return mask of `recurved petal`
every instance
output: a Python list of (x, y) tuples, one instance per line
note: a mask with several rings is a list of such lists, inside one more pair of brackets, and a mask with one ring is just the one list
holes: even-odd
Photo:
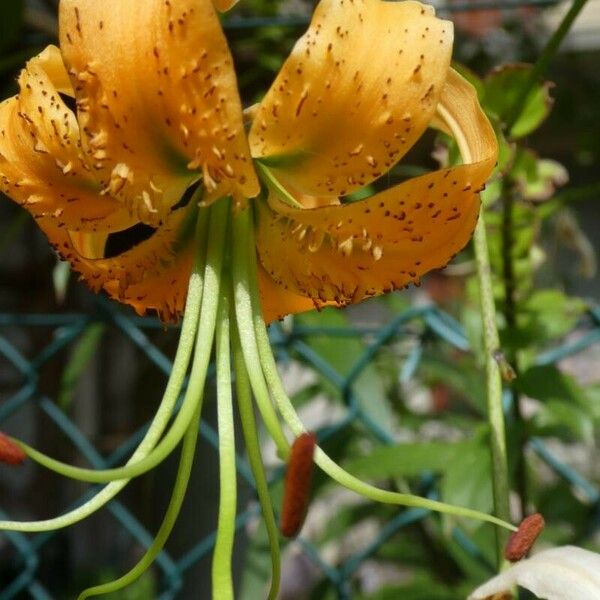
[(296, 45), (257, 111), (250, 134), (251, 151), (254, 157), (263, 159), (280, 181), (302, 193), (318, 196), (345, 195), (369, 183), (391, 168), (423, 133), (434, 113), (450, 64), (453, 35), (452, 23), (435, 18), (433, 9), (417, 2), (387, 2), (379, 0), (322, 0), (316, 10), (309, 29)]
[(75, 116), (66, 103), (73, 92), (58, 49), (50, 45), (40, 54), (29, 61), (19, 77), (20, 94), (0, 103), (0, 190), (23, 206), (36, 218), (44, 217), (54, 220), (57, 226), (63, 226), (73, 230), (94, 230), (101, 228), (107, 231), (127, 228), (133, 221), (122, 204), (108, 196), (103, 196), (81, 152), (79, 129)]
[(166, 321), (175, 320), (183, 310), (188, 282), (193, 260), (192, 244), (188, 240), (184, 244), (182, 235), (184, 223), (189, 211), (184, 208), (172, 212), (161, 226), (143, 241), (119, 254), (105, 258), (108, 236), (103, 233), (74, 232), (57, 226), (55, 221), (49, 218), (39, 218), (38, 224), (60, 256), (69, 261), (72, 267), (94, 292), (104, 290), (113, 298), (134, 307), (139, 314), (143, 314), (148, 310), (156, 310), (161, 318)]
[(258, 193), (258, 186), (243, 129), (241, 106), (231, 56), (211, 0), (120, 0), (116, 2), (99, 2), (95, 0), (62, 0), (60, 6), (60, 29), (61, 47), (76, 94), (79, 120), (84, 136), (84, 148), (108, 191), (131, 205), (143, 222), (155, 223), (166, 215), (190, 181), (190, 169), (203, 177), (205, 187), (216, 196), (229, 194), (251, 197)]
[(224, 12), (228, 10), (234, 6), (240, 0), (213, 0), (213, 3), (216, 9), (222, 12)]
[(258, 264), (258, 278), (261, 306), (264, 320), (267, 324), (277, 319), (281, 319), (287, 315), (301, 313), (315, 308), (315, 305), (311, 299), (293, 292), (276, 283), (263, 268), (262, 264)]
[(459, 143), (465, 164), (431, 173), (405, 182), (360, 202), (312, 209), (295, 209), (271, 196), (269, 205), (261, 202), (258, 206), (258, 230), (257, 241), (261, 263), (272, 279), (289, 291), (308, 297), (317, 305), (330, 301), (343, 305), (399, 288), (418, 281), (427, 271), (445, 266), (452, 257), (466, 245), (473, 232), (479, 212), (479, 193), (496, 162), (497, 146), (493, 130), (480, 108), (473, 88), (457, 74), (452, 71), (440, 101), (440, 117), (446, 129), (454, 134)]

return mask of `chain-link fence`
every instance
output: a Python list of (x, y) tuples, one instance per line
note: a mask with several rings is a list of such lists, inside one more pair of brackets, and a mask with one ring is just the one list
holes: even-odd
[[(418, 371), (425, 343), (430, 344), (432, 340), (468, 352), (469, 343), (460, 324), (434, 305), (412, 308), (399, 314), (386, 325), (377, 329), (292, 327), (286, 330), (277, 324), (271, 328), (272, 342), (282, 362), (293, 357), (317, 372), (339, 390), (346, 409), (343, 417), (319, 432), (320, 441), (358, 423), (383, 444), (394, 444), (392, 437), (363, 411), (364, 404), (355, 391), (355, 382), (381, 349), (393, 343), (416, 321), (420, 322), (420, 343), (414, 344), (401, 368), (401, 381), (409, 381)], [(99, 298), (95, 303), (96, 310), (87, 314), (19, 315), (0, 314), (0, 326), (5, 331), (13, 327), (51, 329), (50, 342), (34, 356), (25, 357), (7, 336), (0, 335), (0, 355), (20, 373), (21, 385), (17, 392), (0, 404), (0, 425), (34, 405), (75, 449), (82, 459), (97, 468), (108, 468), (123, 462), (144, 434), (145, 428), (140, 428), (108, 455), (101, 453), (57, 404), (40, 390), (38, 373), (47, 361), (73, 343), (94, 323), (99, 323), (120, 333), (166, 375), (171, 365), (168, 357), (150, 340), (146, 332), (161, 326), (156, 320), (132, 317)], [(300, 536), (298, 541), (304, 553), (320, 570), (340, 598), (351, 598), (350, 581), (361, 563), (374, 555), (385, 542), (405, 527), (429, 516), (423, 509), (402, 509), (381, 528), (376, 538), (335, 566), (322, 557), (317, 547)], [(3, 533), (14, 548), (15, 578), (0, 593), (0, 600), (23, 597), (47, 600), (54, 597), (51, 590), (39, 577), (40, 555), (44, 550), (60, 543), (61, 531), (28, 536), (18, 533)], [(188, 571), (211, 552), (214, 542), (214, 532), (198, 538), (185, 553), (179, 555), (163, 552), (157, 562), (160, 599), (176, 598)], [(600, 490), (552, 453), (541, 440), (533, 438), (530, 442), (531, 449), (554, 471), (569, 484), (576, 499), (591, 506), (590, 534), (600, 523)], [(365, 350), (344, 377), (327, 360), (306, 343), (307, 338), (316, 335), (327, 338), (359, 337), (365, 341)], [(537, 356), (537, 364), (550, 364), (582, 351), (600, 341), (600, 310), (592, 310), (585, 322), (580, 324), (578, 339)], [(132, 543), (148, 546), (153, 536), (140, 523), (133, 512), (117, 499), (107, 506), (121, 534), (126, 533)], [(484, 560), (479, 548), (460, 528), (454, 528), (453, 540), (474, 557)], [(257, 507), (250, 501), (237, 518), (237, 527), (241, 530), (257, 513)], [(252, 476), (243, 458), (238, 456), (238, 475), (252, 486)], [(215, 431), (205, 422), (202, 427), (203, 438), (216, 448), (218, 443)], [(436, 481), (423, 475), (423, 490), (431, 497), (437, 497)], [(66, 510), (89, 499), (93, 489), (82, 494), (71, 506), (65, 505)], [(282, 477), (280, 471), (272, 476), (272, 485)]]

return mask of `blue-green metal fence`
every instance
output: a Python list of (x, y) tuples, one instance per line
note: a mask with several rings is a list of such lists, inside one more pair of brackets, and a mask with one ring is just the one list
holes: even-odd
[[(166, 375), (170, 368), (170, 360), (150, 341), (147, 332), (162, 325), (156, 320), (133, 317), (99, 297), (94, 304), (95, 310), (87, 314), (24, 315), (0, 314), (0, 356), (18, 370), (21, 378), (20, 390), (0, 403), (0, 427), (10, 417), (33, 403), (73, 445), (81, 457), (95, 467), (106, 468), (119, 464), (133, 449), (144, 433), (144, 427), (134, 433), (110, 455), (104, 457), (57, 405), (40, 391), (38, 379), (39, 369), (56, 354), (75, 342), (90, 324), (99, 322), (121, 333)], [(283, 362), (291, 355), (318, 372), (340, 391), (347, 409), (345, 416), (319, 433), (321, 440), (359, 422), (383, 444), (395, 443), (389, 434), (363, 412), (353, 384), (379, 351), (402, 336), (405, 329), (417, 320), (422, 326), (420, 338), (431, 343), (431, 338), (465, 352), (470, 346), (461, 325), (449, 315), (432, 305), (405, 310), (380, 329), (294, 327), (285, 330), (277, 324), (271, 328), (272, 342)], [(327, 564), (316, 547), (307, 540), (299, 539), (304, 552), (314, 562), (336, 591), (339, 598), (351, 598), (350, 580), (362, 561), (371, 556), (392, 536), (409, 525), (427, 517), (427, 511), (420, 509), (401, 510), (381, 528), (376, 539), (335, 567)], [(55, 597), (38, 577), (41, 549), (55, 542), (60, 532), (29, 535), (4, 533), (15, 549), (19, 573), (9, 586), (0, 591), (0, 600), (9, 600), (24, 592), (36, 600), (48, 600)], [(157, 563), (161, 600), (177, 598), (188, 570), (213, 550), (214, 537), (214, 533), (200, 539), (184, 554), (175, 556), (163, 551)], [(338, 338), (356, 336), (367, 340), (364, 352), (345, 376), (340, 375), (327, 360), (306, 343), (306, 337), (317, 335)], [(533, 438), (530, 442), (531, 449), (553, 470), (571, 485), (575, 493), (592, 507), (593, 522), (590, 526), (590, 532), (600, 524), (600, 490), (563, 462), (548, 449), (541, 440)], [(594, 309), (580, 326), (581, 334), (576, 341), (564, 344), (538, 356), (537, 364), (549, 364), (582, 351), (600, 341), (600, 310)], [(22, 328), (50, 328), (54, 332), (49, 343), (34, 356), (23, 356), (17, 347), (1, 332), (16, 326)], [(107, 507), (120, 527), (138, 543), (146, 547), (151, 541), (151, 534), (142, 527), (135, 515), (116, 498)], [(408, 381), (418, 372), (423, 346), (417, 343), (404, 360), (400, 379)], [(459, 529), (454, 529), (453, 540), (475, 557), (485, 561), (476, 545)], [(253, 505), (238, 516), (237, 524), (240, 529), (258, 513)], [(239, 457), (238, 468), (240, 477), (252, 486), (252, 477), (243, 458)], [(217, 445), (216, 432), (204, 422), (201, 435), (213, 446)], [(432, 497), (436, 497), (436, 487), (433, 481), (424, 480), (423, 489)], [(77, 500), (77, 505), (90, 497), (90, 490)]]

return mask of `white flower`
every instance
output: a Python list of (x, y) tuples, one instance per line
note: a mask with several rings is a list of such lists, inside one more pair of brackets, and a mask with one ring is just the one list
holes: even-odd
[(600, 600), (600, 555), (574, 546), (564, 546), (543, 551), (530, 558), (517, 563), (481, 586), (470, 595), (468, 600), (491, 600), (495, 595), (510, 592), (514, 586), (518, 585), (532, 592), (537, 596), (546, 600)]

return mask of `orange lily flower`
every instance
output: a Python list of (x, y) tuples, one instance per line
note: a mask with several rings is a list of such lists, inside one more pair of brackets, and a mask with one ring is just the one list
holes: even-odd
[[(278, 538), (254, 422), (253, 398), (282, 459), (289, 456), (290, 444), (280, 422), (282, 417), (296, 437), (305, 431), (279, 379), (264, 324), (272, 319), (326, 305), (343, 306), (415, 283), (429, 270), (444, 266), (470, 240), (479, 212), (479, 193), (495, 164), (497, 149), (494, 133), (479, 105), (473, 88), (451, 68), (452, 24), (436, 18), (433, 9), (419, 3), (372, 0), (322, 0), (305, 35), (298, 42), (262, 102), (248, 111), (252, 122), (247, 135), (232, 59), (215, 10), (233, 6), (233, 0), (118, 0), (60, 0), (60, 50), (52, 45), (29, 62), (19, 77), (20, 93), (0, 104), (0, 190), (27, 208), (56, 249), (94, 290), (102, 290), (141, 313), (154, 309), (164, 321), (183, 317), (180, 343), (164, 396), (143, 440), (125, 466), (100, 471), (63, 464), (14, 439), (5, 444), (66, 477), (107, 485), (84, 505), (53, 519), (32, 522), (0, 521), (0, 530), (43, 531), (69, 526), (100, 508), (133, 479), (157, 465), (182, 441), (180, 466), (165, 521), (143, 559), (125, 577), (82, 593), (81, 598), (116, 591), (140, 575), (160, 552), (181, 507), (195, 450), (205, 377), (215, 339), (221, 494), (213, 568), (213, 598), (232, 599), (231, 561), (236, 507), (235, 450), (231, 387), (231, 346), (243, 433), (272, 549), (273, 580), (269, 599), (277, 596), (279, 561)], [(404, 156), (428, 126), (455, 137), (464, 163), (409, 180), (355, 203), (342, 198), (378, 180)], [(312, 439), (309, 456), (336, 481), (373, 500), (427, 508), (513, 527), (492, 516), (422, 498), (378, 489), (351, 476), (327, 457)], [(174, 409), (188, 369), (190, 382), (178, 414)], [(308, 498), (308, 481), (300, 482)]]
[[(62, 0), (60, 10), (61, 51), (52, 46), (30, 61), (19, 78), (20, 94), (0, 104), (0, 190), (21, 203), (35, 218), (56, 249), (95, 291), (102, 289), (142, 313), (151, 308), (169, 321), (183, 311), (193, 252), (191, 240), (180, 240), (181, 227), (193, 204), (186, 201), (197, 186), (205, 204), (229, 194), (238, 200), (258, 196), (259, 186), (251, 156), (297, 201), (295, 207), (272, 186), (267, 200), (254, 200), (261, 295), (265, 321), (328, 303), (341, 306), (417, 282), (426, 271), (444, 266), (469, 240), (479, 212), (478, 193), (496, 162), (496, 140), (470, 86), (451, 68), (452, 24), (436, 18), (432, 9), (415, 2), (388, 3), (378, 0), (322, 1), (306, 34), (300, 39), (263, 101), (256, 108), (247, 146), (232, 59), (213, 6), (209, 1), (125, 0), (115, 5), (81, 0)], [(465, 164), (413, 179), (357, 203), (340, 203), (339, 198), (373, 182), (390, 170), (432, 123), (461, 138), (471, 152)], [(129, 40), (131, 22), (136, 22), (135, 41)], [(217, 2), (220, 9), (233, 3)]]

